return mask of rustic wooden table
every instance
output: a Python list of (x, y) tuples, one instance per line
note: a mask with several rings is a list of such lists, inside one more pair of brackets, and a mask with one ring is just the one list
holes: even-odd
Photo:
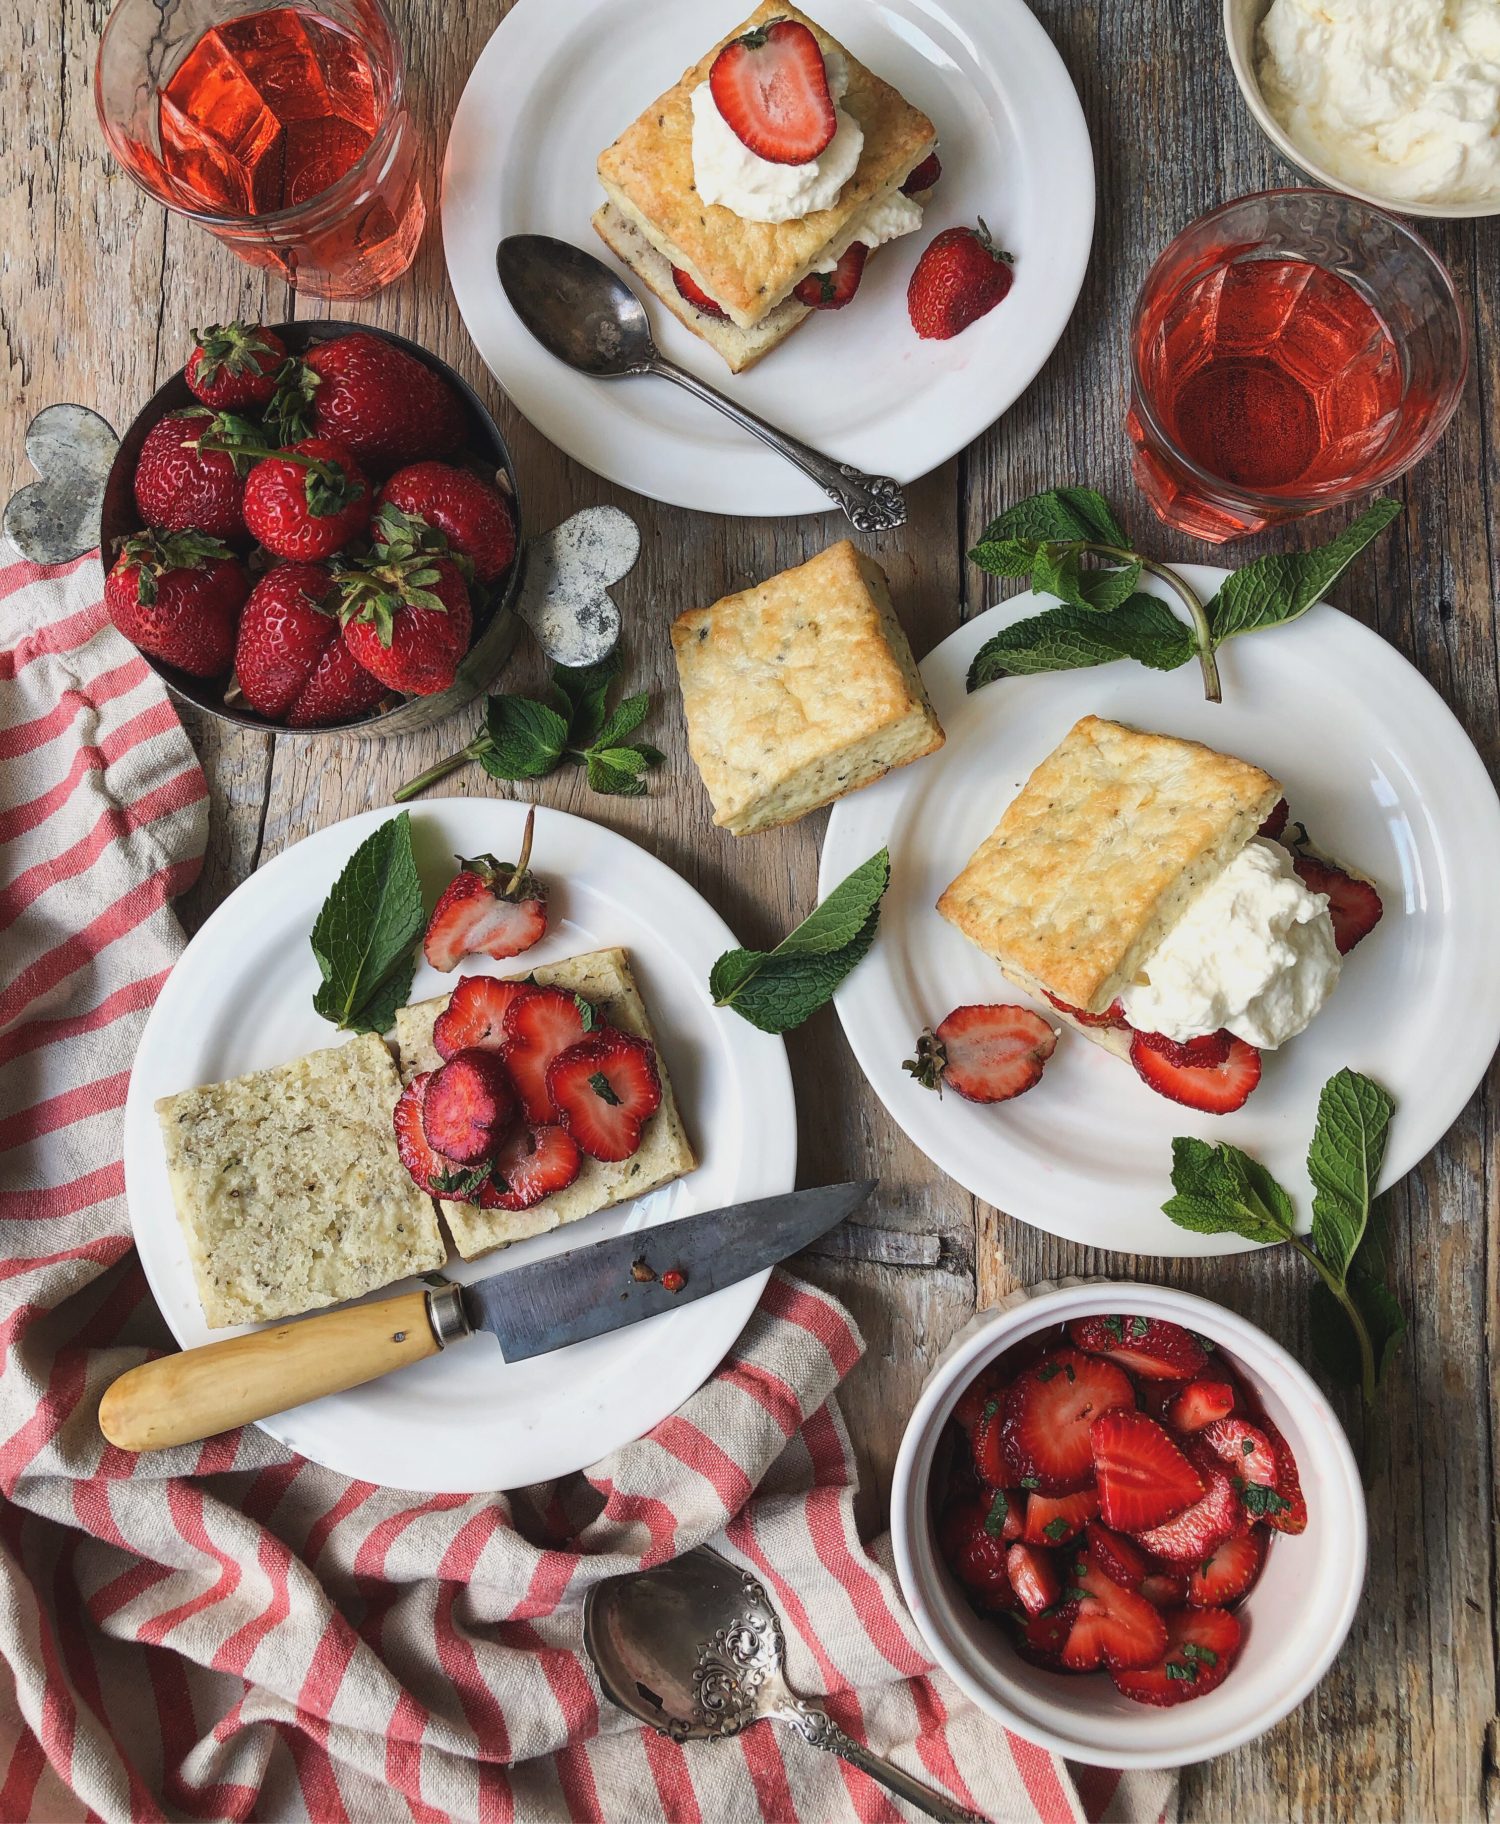
[[(31, 412), (56, 399), (82, 399), (122, 425), (187, 352), (189, 326), (229, 316), (355, 315), (415, 338), (456, 364), (494, 407), (512, 443), (536, 530), (585, 502), (618, 501), (643, 525), (643, 561), (622, 589), (629, 674), (659, 705), (646, 731), (670, 756), (642, 801), (594, 797), (572, 771), (542, 783), (537, 796), (643, 839), (705, 894), (748, 944), (773, 940), (813, 903), (823, 817), (738, 844), (710, 827), (706, 799), (687, 758), (666, 633), (673, 615), (808, 557), (844, 530), (839, 520), (721, 520), (663, 507), (610, 488), (560, 456), (508, 406), (474, 354), (448, 290), (435, 220), (411, 273), (369, 304), (330, 311), (239, 265), (206, 236), (148, 202), (105, 156), (89, 89), (104, 0), (25, 0), (0, 37), (6, 107), (0, 111), (0, 311), (7, 357), (4, 488), (26, 477), (21, 437)], [(1441, 1145), (1388, 1199), (1397, 1289), (1413, 1320), (1384, 1401), (1390, 1475), (1372, 1494), (1370, 1580), (1348, 1646), (1315, 1696), (1260, 1743), (1184, 1774), (1184, 1817), (1195, 1821), (1500, 1819), (1495, 1458), (1500, 1264), (1491, 1163), (1497, 1136), (1493, 1075)], [(1234, 85), (1211, 0), (1032, 0), (1067, 61), (1090, 120), (1099, 168), (1099, 223), (1091, 271), (1071, 326), (1045, 372), (1009, 415), (962, 455), (910, 489), (911, 523), (876, 547), (919, 655), (996, 594), (963, 554), (1001, 504), (1056, 482), (1088, 479), (1144, 517), (1130, 484), (1122, 422), (1127, 315), (1150, 258), (1191, 217), (1234, 194), (1289, 181), (1250, 123)], [(896, 1130), (864, 1084), (830, 1012), (789, 1039), (801, 1115), (804, 1181), (879, 1173), (877, 1205), (799, 1267), (849, 1302), (869, 1346), (843, 1397), (864, 1462), (863, 1523), (880, 1528), (901, 1424), (933, 1358), (968, 1316), (1020, 1285), (1064, 1273), (1105, 1272), (1177, 1283), (1234, 1306), (1305, 1357), (1308, 1343), (1302, 1266), (1278, 1257), (1175, 1263), (1089, 1252), (1013, 1222), (944, 1179)], [(1493, 768), (1497, 759), (1500, 446), (1500, 221), (1433, 225), (1474, 329), (1475, 359), (1463, 405), (1440, 448), (1406, 487), (1407, 514), (1338, 587), (1340, 606), (1376, 627), (1432, 679)], [(387, 800), (393, 787), (467, 738), (468, 716), (423, 736), (382, 745), (280, 738), (189, 720), (213, 790), (209, 865), (182, 910), (193, 927), (263, 860), (336, 819)], [(459, 8), (407, 0), (399, 6), (434, 191), (446, 122), (506, 0)], [(538, 655), (521, 652), (505, 681), (524, 690), (544, 675)], [(501, 789), (471, 768), (449, 790), (485, 794)], [(1205, 553), (1152, 528), (1159, 550), (1190, 558)]]

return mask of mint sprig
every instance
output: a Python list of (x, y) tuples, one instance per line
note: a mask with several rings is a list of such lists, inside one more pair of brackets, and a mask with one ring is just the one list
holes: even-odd
[(483, 727), (466, 747), (397, 789), (396, 802), (407, 801), (463, 765), (478, 761), (491, 776), (508, 782), (545, 777), (565, 761), (584, 767), (589, 788), (601, 794), (635, 796), (645, 793), (648, 770), (665, 760), (661, 751), (649, 743), (629, 739), (651, 711), (648, 693), (630, 695), (610, 710), (607, 703), (620, 669), (615, 655), (587, 668), (553, 667), (550, 701), (542, 702), (520, 696), (498, 695), (488, 699)]
[[(969, 555), (979, 568), (997, 576), (1028, 580), (1034, 591), (1055, 597), (1060, 606), (1012, 625), (983, 645), (967, 674), (970, 692), (1001, 677), (1083, 668), (1129, 657), (1155, 669), (1171, 670), (1198, 658), (1208, 701), (1223, 697), (1215, 652), (1227, 639), (1294, 620), (1316, 604), (1364, 547), (1401, 512), (1399, 502), (1378, 500), (1324, 547), (1314, 551), (1261, 557), (1230, 576), (1207, 603), (1176, 569), (1133, 548), (1104, 498), (1090, 488), (1062, 487), (1022, 500), (993, 521)], [(1188, 620), (1138, 588), (1143, 572), (1155, 576), (1171, 590)]]
[(1308, 1261), (1319, 1277), (1310, 1292), (1312, 1332), (1321, 1363), (1333, 1378), (1358, 1386), (1366, 1412), (1374, 1407), (1381, 1379), (1407, 1322), (1385, 1279), (1382, 1240), (1373, 1205), (1395, 1103), (1374, 1080), (1346, 1068), (1324, 1084), (1308, 1156), (1308, 1170), (1314, 1189), (1310, 1235), (1298, 1234), (1295, 1207), (1289, 1194), (1263, 1165), (1232, 1145), (1179, 1136), (1173, 1141), (1172, 1196), (1162, 1208), (1175, 1225), (1199, 1233), (1231, 1233), (1260, 1244), (1286, 1243)]
[(343, 1030), (384, 1034), (393, 1026), (396, 1010), (408, 1000), (415, 968), (414, 948), (426, 925), (426, 910), (412, 846), (410, 815), (404, 812), (380, 825), (353, 853), (324, 902), (309, 939), (323, 980), (314, 997), (314, 1010)]
[(871, 947), (877, 930), (880, 903), (890, 879), (889, 852), (884, 848), (851, 873), (771, 952), (734, 949), (721, 955), (711, 969), (709, 985), (715, 1006), (729, 1007), (763, 1031), (779, 1033), (800, 1025), (825, 1003)]

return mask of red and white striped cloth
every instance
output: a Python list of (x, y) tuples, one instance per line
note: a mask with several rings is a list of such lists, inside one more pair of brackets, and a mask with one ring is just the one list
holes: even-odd
[(998, 1821), (1156, 1820), (1176, 1812), (1171, 1778), (1074, 1770), (988, 1721), (927, 1660), (878, 1548), (868, 1554), (853, 1527), (853, 1454), (832, 1393), (863, 1347), (838, 1303), (782, 1274), (714, 1379), (654, 1432), (580, 1476), (517, 1494), (429, 1498), (348, 1480), (291, 1455), (258, 1430), (139, 1460), (105, 1445), (95, 1424), (98, 1396), (119, 1371), (171, 1344), (132, 1253), (120, 1164), (120, 1112), (141, 1023), (182, 942), (168, 902), (197, 875), (207, 834), (205, 781), (161, 685), (103, 617), (95, 559), (52, 571), (15, 563), (0, 574), (0, 1496), (0, 1819), (382, 1819), (717, 1824), (899, 1820), (903, 1813), (867, 1778), (762, 1724), (731, 1743), (680, 1747), (634, 1726), (602, 1698), (579, 1646), (582, 1595), (594, 1580), (710, 1540), (758, 1571), (781, 1605), (793, 1682), (828, 1699), (843, 1727)]

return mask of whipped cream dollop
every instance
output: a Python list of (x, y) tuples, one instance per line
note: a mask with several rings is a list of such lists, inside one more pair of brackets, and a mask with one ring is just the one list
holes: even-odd
[(829, 252), (814, 268), (818, 272), (833, 272), (843, 252), (856, 240), (872, 249), (919, 229), (923, 219), (921, 205), (898, 191), (872, 200), (860, 213), (848, 231), (832, 243)]
[(1258, 836), (1192, 901), (1143, 966), (1140, 980), (1125, 988), (1120, 998), (1131, 1026), (1181, 1041), (1224, 1028), (1259, 1049), (1272, 1050), (1303, 1031), (1324, 1005), (1342, 969), (1325, 896), (1310, 892), (1295, 873), (1287, 850)]
[(865, 138), (860, 124), (838, 104), (848, 88), (848, 68), (842, 56), (830, 51), (825, 57), (825, 69), (831, 98), (835, 104), (836, 132), (817, 159), (798, 165), (780, 164), (760, 158), (741, 141), (720, 113), (707, 80), (692, 92), (692, 152), (695, 185), (704, 203), (724, 205), (745, 220), (777, 224), (832, 207), (859, 162)]
[(1338, 179), (1395, 202), (1486, 203), (1500, 200), (1500, 4), (1495, 0), (1273, 0), (1258, 33), (1258, 71), (1264, 98), (1274, 117), (1297, 145)]

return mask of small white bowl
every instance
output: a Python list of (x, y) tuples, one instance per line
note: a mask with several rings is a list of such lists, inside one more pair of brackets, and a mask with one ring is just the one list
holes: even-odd
[[(1166, 1768), (1196, 1762), (1234, 1749), (1264, 1733), (1303, 1701), (1327, 1671), (1350, 1629), (1363, 1586), (1367, 1547), (1367, 1511), (1355, 1460), (1334, 1411), (1302, 1367), (1267, 1335), (1220, 1305), (1171, 1288), (1129, 1282), (1069, 1280), (1014, 1297), (974, 1319), (932, 1369), (904, 1434), (894, 1474), (892, 1520), (894, 1555), (904, 1596), (935, 1658), (980, 1708), (1026, 1739), (1083, 1763), (1122, 1768)], [(938, 1440), (961, 1394), (984, 1366), (1028, 1335), (1070, 1319), (1111, 1312), (1169, 1319), (1213, 1341), (1255, 1389), (1295, 1455), (1310, 1517), (1302, 1535), (1275, 1537), (1259, 1581), (1239, 1611), (1246, 1633), (1240, 1656), (1223, 1684), (1202, 1698), (1161, 1710), (1122, 1697), (1105, 1673), (1083, 1676), (1055, 1674), (1022, 1661), (1000, 1627), (977, 1616), (937, 1553), (929, 1508), (929, 1484)]]
[(1500, 203), (1440, 203), (1397, 199), (1355, 186), (1315, 162), (1310, 155), (1288, 135), (1269, 110), (1262, 93), (1257, 66), (1256, 44), (1260, 24), (1272, 0), (1223, 0), (1223, 23), (1230, 60), (1239, 88), (1256, 123), (1284, 160), (1316, 184), (1363, 200), (1397, 215), (1422, 218), (1479, 219), (1500, 214)]

